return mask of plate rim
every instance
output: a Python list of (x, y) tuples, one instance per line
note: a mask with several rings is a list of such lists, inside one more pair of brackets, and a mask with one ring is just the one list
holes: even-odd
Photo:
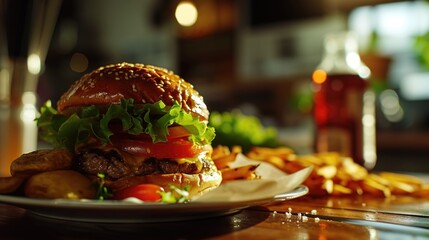
[[(192, 219), (230, 214), (251, 207), (266, 205), (275, 202), (283, 201), (300, 197), (306, 195), (309, 190), (307, 186), (303, 185), (299, 185), (291, 191), (269, 198), (245, 201), (226, 202), (205, 202), (173, 203), (137, 203), (112, 200), (78, 200), (56, 199), (36, 199), (19, 196), (5, 195), (0, 194), (0, 203), (18, 207), (26, 210), (31, 213), (41, 216), (58, 219), (75, 221), (98, 222), (154, 222), (171, 221), (171, 219)], [(63, 213), (69, 213), (72, 211), (78, 211), (83, 213), (78, 217), (73, 214), (68, 216)], [(135, 212), (145, 213), (140, 216), (135, 216)], [(100, 219), (101, 214), (107, 214), (104, 219)], [(175, 215), (167, 218), (167, 213)], [(195, 217), (190, 214), (198, 213)], [(149, 219), (155, 215), (155, 219)]]
[(230, 201), (232, 202), (225, 201), (201, 202), (195, 201), (182, 204), (180, 203), (156, 203), (150, 202), (138, 203), (114, 200), (98, 200), (86, 199), (80, 200), (58, 199), (45, 199), (31, 198), (19, 196), (0, 194), (0, 203), (11, 205), (20, 205), (43, 206), (43, 207), (47, 206), (55, 208), (72, 207), (90, 208), (105, 207), (119, 207), (123, 208), (143, 206), (147, 207), (170, 206), (180, 206), (203, 205), (214, 205), (212, 204), (220, 205), (224, 204), (231, 205), (241, 205), (252, 204), (261, 202), (282, 201), (297, 198), (306, 195), (309, 190), (307, 186), (303, 185), (299, 185), (291, 191), (277, 195), (271, 198), (266, 198), (242, 201)]

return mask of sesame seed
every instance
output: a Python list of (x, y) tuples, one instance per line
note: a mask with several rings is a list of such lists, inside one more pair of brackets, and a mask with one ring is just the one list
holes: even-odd
[(115, 77), (115, 80), (120, 80), (120, 78), (119, 77)]

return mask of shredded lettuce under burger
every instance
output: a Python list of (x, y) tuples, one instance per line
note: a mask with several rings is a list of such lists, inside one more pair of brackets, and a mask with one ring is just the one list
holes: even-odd
[(106, 112), (102, 113), (98, 107), (94, 105), (83, 107), (79, 113), (75, 113), (70, 116), (60, 114), (52, 106), (50, 101), (47, 101), (41, 108), (40, 116), (36, 119), (40, 131), (40, 135), (42, 139), (57, 148), (67, 148), (73, 151), (78, 145), (86, 142), (90, 136), (95, 136), (104, 144), (108, 143), (110, 138), (113, 134), (109, 126), (113, 120), (121, 122), (123, 131), (129, 134), (137, 135), (142, 134), (148, 134), (154, 143), (159, 142), (166, 142), (168, 134), (168, 127), (174, 125), (179, 125), (183, 127), (192, 134), (188, 139), (194, 143), (203, 144), (210, 144), (215, 136), (214, 128), (209, 127), (196, 116), (193, 116), (182, 109), (180, 105), (176, 100), (172, 106), (167, 106), (161, 101), (151, 104), (146, 104), (141, 107), (136, 106), (133, 99), (121, 99), (121, 104), (111, 104)]

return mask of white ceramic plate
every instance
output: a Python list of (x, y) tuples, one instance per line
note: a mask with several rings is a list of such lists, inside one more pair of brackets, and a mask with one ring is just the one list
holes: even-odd
[(179, 204), (153, 203), (135, 203), (120, 201), (115, 201), (107, 200), (103, 201), (95, 200), (68, 200), (58, 199), (50, 200), (29, 198), (5, 195), (0, 195), (0, 203), (8, 204), (26, 209), (34, 214), (46, 217), (59, 219), (76, 221), (97, 222), (163, 222), (188, 220), (225, 215), (237, 212), (245, 208), (272, 203), (278, 201), (283, 201), (300, 197), (308, 193), (308, 188), (305, 186), (300, 186), (292, 191), (274, 197), (269, 199), (263, 199), (254, 201), (238, 202), (215, 202), (205, 203), (194, 202)]

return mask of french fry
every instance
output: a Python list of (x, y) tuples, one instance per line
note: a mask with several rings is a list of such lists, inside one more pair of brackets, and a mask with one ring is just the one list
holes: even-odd
[(321, 167), (316, 170), (317, 174), (325, 178), (326, 179), (330, 179), (334, 178), (337, 173), (337, 167), (328, 165), (326, 166)]
[(229, 168), (221, 169), (221, 170), (223, 181), (237, 180), (240, 179), (252, 179), (256, 176), (255, 173), (256, 168), (260, 165), (247, 165), (243, 166), (234, 168)]
[(421, 186), (423, 183), (424, 182), (416, 177), (415, 177), (403, 174), (394, 173), (390, 172), (381, 172), (379, 173), (380, 177), (381, 177), (391, 181), (397, 182), (401, 182), (417, 186)]
[(364, 193), (368, 193), (372, 195), (379, 196), (390, 197), (392, 194), (389, 187), (386, 184), (385, 180), (374, 174), (369, 174), (368, 177), (363, 180), (362, 188), (364, 192)]
[(216, 159), (230, 154), (230, 149), (226, 146), (219, 145), (217, 146), (213, 149), (212, 155), (212, 159)]
[(229, 168), (229, 164), (235, 161), (238, 154), (242, 153), (242, 148), (239, 146), (233, 146), (231, 150), (226, 146), (219, 145), (213, 149), (212, 158), (216, 166), (222, 173), (223, 181), (227, 181), (241, 179), (254, 179), (258, 177), (255, 171), (258, 165), (248, 165), (240, 167), (234, 168)]
[(350, 158), (344, 158), (342, 162), (342, 169), (350, 176), (352, 180), (363, 180), (368, 175), (368, 171), (363, 167), (357, 164)]
[(326, 165), (338, 165), (342, 162), (342, 158), (339, 153), (333, 152), (327, 152), (325, 153), (319, 153), (315, 154), (315, 156), (320, 158)]
[(333, 179), (326, 179), (323, 184), (322, 187), (328, 194), (332, 194), (334, 190), (334, 184), (332, 180)]
[(276, 167), (282, 170), (285, 170), (286, 168), (286, 164), (288, 163), (281, 158), (277, 156), (270, 156), (264, 161), (270, 163)]
[(303, 156), (297, 156), (296, 161), (301, 163), (305, 165), (312, 165), (316, 167), (325, 165), (325, 164), (322, 159), (314, 155), (305, 155)]
[(401, 182), (391, 181), (391, 188), (392, 194), (397, 195), (407, 194), (415, 192), (418, 188), (414, 185), (409, 184), (404, 182)]
[(218, 169), (222, 169), (227, 168), (229, 164), (233, 162), (236, 158), (238, 154), (238, 152), (235, 152), (231, 153), (227, 154), (229, 155), (220, 156), (216, 158), (213, 158), (213, 160), (215, 164)]
[(249, 157), (255, 160), (263, 160), (270, 156), (275, 156), (279, 157), (283, 159), (289, 159), (290, 156), (294, 154), (292, 149), (285, 147), (272, 148), (262, 147), (253, 147), (248, 153), (248, 157)]
[(240, 146), (236, 145), (232, 147), (232, 151), (230, 152), (235, 153), (242, 153), (242, 147)]
[(333, 190), (332, 194), (335, 195), (348, 195), (353, 193), (353, 190), (352, 189), (342, 185), (338, 184), (334, 184), (333, 189)]

